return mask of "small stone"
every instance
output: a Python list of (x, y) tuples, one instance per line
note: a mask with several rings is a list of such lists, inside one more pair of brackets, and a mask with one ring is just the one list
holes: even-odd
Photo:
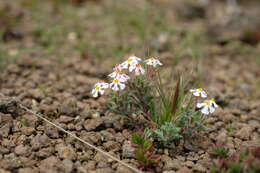
[(83, 125), (86, 130), (89, 131), (95, 130), (100, 126), (103, 124), (103, 120), (101, 118), (97, 118), (95, 119), (89, 119), (85, 121)]
[(28, 125), (28, 126), (33, 127), (35, 127), (38, 120), (38, 118), (34, 115), (30, 114), (27, 114), (23, 115), (23, 117), (24, 121), (25, 120)]
[(185, 157), (181, 156), (176, 156), (176, 160), (177, 159), (180, 161), (184, 162), (185, 161)]
[(255, 120), (250, 120), (248, 123), (250, 127), (254, 129), (258, 128), (259, 130), (260, 126), (259, 121)]
[(118, 151), (121, 149), (121, 145), (117, 142), (113, 141), (109, 141), (103, 144), (103, 146), (109, 151), (115, 151), (113, 152)]
[(17, 145), (19, 146), (15, 147), (15, 151), (14, 149), (15, 154), (20, 155), (27, 155), (29, 153), (30, 155), (29, 150), (30, 149), (26, 146), (22, 145)]
[(53, 147), (47, 147), (49, 148), (44, 148), (40, 149), (37, 153), (36, 151), (36, 156), (43, 158), (46, 158), (50, 156), (55, 152)]
[(104, 168), (96, 169), (95, 173), (114, 173), (114, 172), (111, 168), (107, 167), (108, 168)]
[[(38, 173), (39, 171), (37, 169), (31, 168), (20, 168), (18, 171), (18, 173)], [(0, 170), (0, 172), (1, 172), (1, 171)]]
[(21, 132), (25, 135), (29, 136), (33, 134), (35, 131), (34, 127), (22, 127), (21, 130)]
[(101, 132), (100, 130), (100, 133), (102, 137), (105, 141), (114, 141), (115, 138), (114, 135), (106, 130), (102, 130)]
[(181, 162), (177, 159), (172, 159), (174, 160), (170, 159), (168, 159), (165, 161), (164, 170), (177, 170), (181, 168), (182, 166), (181, 167)]
[(110, 164), (107, 162), (99, 162), (96, 167), (99, 168), (105, 168), (110, 167)]
[(67, 159), (63, 160), (61, 164), (62, 166), (61, 167), (63, 171), (61, 172), (70, 173), (71, 173), (73, 169), (73, 162), (70, 160)]
[(65, 116), (60, 116), (56, 121), (60, 123), (68, 123), (74, 120), (74, 118), (73, 117)]
[(11, 172), (0, 168), (0, 173), (11, 173)]
[(122, 147), (123, 153), (122, 154), (123, 158), (135, 158), (135, 149), (132, 145), (130, 141), (125, 141)]
[(201, 164), (198, 163), (193, 166), (193, 170), (200, 172), (206, 172), (206, 168), (201, 165)]
[(8, 123), (4, 125), (0, 128), (0, 137), (3, 136), (4, 137), (8, 137), (9, 136), (10, 128), (11, 130), (11, 125), (12, 124)]
[(236, 135), (238, 138), (248, 140), (249, 139), (252, 132), (252, 128), (249, 126), (245, 126), (243, 127), (238, 131), (237, 131)]
[(135, 172), (130, 169), (120, 164), (119, 164), (117, 168), (115, 173), (133, 173)]
[(95, 170), (96, 168), (96, 162), (92, 160), (88, 161), (87, 163), (84, 167), (87, 171), (90, 170)]
[(40, 172), (46, 172), (47, 169), (48, 171), (49, 172), (57, 172), (57, 166), (60, 162), (60, 161), (57, 157), (53, 156), (50, 157), (41, 161), (39, 166)]
[(68, 146), (64, 146), (63, 144), (57, 144), (59, 145), (55, 145), (57, 146), (55, 147), (58, 152), (59, 157), (63, 159), (74, 160), (75, 160), (77, 156), (73, 148)]
[(100, 113), (98, 112), (94, 112), (96, 113), (91, 114), (91, 118), (94, 119), (95, 119), (100, 117)]
[(109, 157), (108, 159), (108, 157), (103, 155), (103, 154), (99, 152), (95, 155), (94, 160), (97, 162), (108, 162)]
[(31, 145), (33, 150), (37, 150), (43, 147), (46, 147), (50, 144), (49, 141), (50, 140), (47, 135), (44, 134), (42, 135), (39, 134), (33, 138), (31, 142)]
[(216, 138), (218, 140), (216, 141), (225, 142), (227, 139), (227, 132), (225, 131), (221, 131)]
[(194, 166), (194, 163), (191, 161), (187, 161), (186, 160), (185, 165), (190, 168)]
[(51, 138), (58, 138), (59, 136), (59, 130), (55, 127), (49, 124), (45, 126), (45, 134)]
[(0, 125), (1, 123), (5, 124), (11, 122), (12, 122), (13, 118), (12, 118), (11, 114), (4, 114), (0, 112)]
[(192, 171), (186, 167), (184, 167), (180, 169), (175, 173), (192, 173)]

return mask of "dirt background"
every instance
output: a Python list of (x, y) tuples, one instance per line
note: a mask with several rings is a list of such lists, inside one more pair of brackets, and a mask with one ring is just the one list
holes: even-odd
[(177, 173), (200, 172), (209, 172), (211, 166), (209, 156), (207, 152), (210, 145), (219, 142), (225, 143), (232, 152), (239, 151), (242, 146), (259, 146), (260, 122), (260, 23), (259, 19), (260, 7), (260, 2), (256, 0), (249, 1), (243, 0), (238, 1), (188, 0), (154, 0), (150, 1), (140, 0), (108, 0), (48, 0), (44, 1), (24, 0), (11, 1), (3, 0), (0, 4), (0, 32), (1, 36), (0, 45), (0, 92), (8, 98), (0, 97), (0, 173), (14, 172), (23, 173), (51, 172), (110, 173), (127, 173), (132, 171), (97, 152), (22, 109), (7, 97), (14, 97), (29, 108), (44, 115), (48, 119), (81, 138), (119, 158), (137, 168), (139, 164), (134, 157), (134, 149), (131, 143), (131, 135), (137, 128), (126, 116), (109, 113), (103, 104), (106, 100), (106, 96), (96, 99), (91, 97), (90, 92), (94, 84), (101, 80), (108, 81), (106, 76), (111, 70), (114, 65), (122, 61), (127, 54), (134, 53), (141, 57), (153, 55), (159, 56), (164, 64), (162, 71), (166, 85), (175, 80), (168, 72), (173, 71), (190, 77), (196, 85), (201, 86), (211, 93), (221, 107), (206, 122), (206, 130), (187, 143), (180, 146), (176, 149), (157, 149), (156, 153), (161, 155), (161, 161), (151, 172)]

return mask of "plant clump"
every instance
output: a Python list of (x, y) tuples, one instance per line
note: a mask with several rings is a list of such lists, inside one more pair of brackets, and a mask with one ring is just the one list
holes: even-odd
[(139, 57), (132, 55), (122, 63), (115, 66), (113, 72), (107, 76), (112, 79), (110, 83), (100, 82), (96, 84), (92, 90), (93, 97), (97, 97), (104, 94), (106, 89), (113, 91), (108, 94), (110, 99), (107, 104), (110, 111), (128, 116), (136, 115), (144, 120), (145, 124), (142, 128), (143, 134), (144, 137), (152, 142), (158, 147), (174, 148), (179, 144), (181, 139), (185, 140), (194, 135), (199, 131), (204, 129), (203, 125), (209, 114), (213, 114), (218, 106), (213, 98), (208, 98), (209, 96), (204, 89), (200, 88), (194, 89), (188, 89), (180, 75), (177, 79), (177, 82), (173, 84), (170, 88), (163, 83), (160, 74), (160, 68), (163, 64), (158, 58), (154, 57), (149, 58), (143, 61)]
[(247, 147), (238, 152), (231, 154), (223, 144), (219, 145), (217, 145), (210, 150), (209, 153), (212, 159), (213, 167), (211, 170), (212, 173), (259, 173), (260, 171), (260, 146), (254, 147)]

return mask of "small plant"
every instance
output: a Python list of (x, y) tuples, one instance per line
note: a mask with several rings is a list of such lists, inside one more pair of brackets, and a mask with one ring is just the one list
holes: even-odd
[(136, 115), (144, 118), (146, 125), (140, 128), (145, 131), (144, 135), (160, 147), (166, 147), (173, 148), (179, 143), (181, 138), (185, 140), (203, 129), (203, 123), (207, 116), (215, 111), (218, 106), (213, 98), (211, 99), (207, 99), (200, 103), (199, 100), (201, 98), (205, 99), (209, 96), (202, 88), (194, 89), (188, 89), (180, 75), (178, 78), (177, 82), (170, 87), (166, 86), (162, 81), (159, 71), (159, 67), (163, 65), (158, 58), (153, 57), (149, 58), (144, 61), (139, 57), (132, 55), (124, 62), (115, 66), (113, 72), (107, 76), (111, 78), (111, 83), (99, 82), (95, 85), (91, 92), (94, 98), (104, 94), (106, 89), (111, 89), (112, 91), (109, 95), (110, 99), (107, 104), (110, 111), (128, 116)]
[(132, 141), (135, 147), (136, 148), (135, 153), (136, 158), (141, 166), (139, 167), (143, 170), (147, 170), (157, 164), (160, 158), (159, 157), (159, 156), (154, 154), (154, 150), (152, 142), (145, 137), (138, 133), (132, 135)]
[(209, 151), (210, 157), (213, 158), (220, 158), (220, 159), (229, 157), (229, 152), (228, 150), (223, 143), (218, 143), (212, 147)]
[(211, 157), (213, 158), (213, 167), (211, 171), (213, 173), (256, 173), (260, 172), (260, 146), (252, 148), (246, 148), (238, 153), (230, 154), (229, 153), (223, 144), (222, 146), (215, 147), (209, 152)]
[(166, 123), (157, 129), (156, 130), (146, 129), (146, 131), (144, 132), (147, 137), (150, 138), (155, 139), (154, 142), (157, 143), (158, 146), (163, 146), (171, 148), (174, 148), (178, 142), (178, 140), (182, 138), (183, 137), (180, 132), (181, 132), (181, 128), (177, 127), (172, 123)]

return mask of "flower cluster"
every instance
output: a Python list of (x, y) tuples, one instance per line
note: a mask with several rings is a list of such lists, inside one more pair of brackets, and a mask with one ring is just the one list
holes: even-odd
[[(218, 106), (216, 103), (214, 98), (213, 98), (209, 100), (208, 99), (201, 103), (197, 103), (196, 107), (200, 109), (202, 113), (207, 115), (214, 112)], [(207, 93), (201, 88), (197, 88), (199, 89), (190, 89), (190, 91), (194, 96), (198, 97), (207, 98)]]
[[(124, 70), (128, 70), (129, 72), (134, 74), (136, 76), (143, 75), (145, 74), (145, 70), (142, 65), (142, 59), (136, 56), (132, 55), (125, 61), (120, 64), (116, 65), (113, 69), (114, 71), (107, 76), (113, 79), (111, 83), (99, 82), (94, 86), (91, 93), (93, 97), (97, 97), (104, 94), (105, 90), (109, 88), (113, 90), (113, 91), (117, 91), (124, 90), (126, 86), (126, 82), (130, 79), (130, 76), (125, 73)], [(158, 66), (162, 66), (162, 64), (159, 60), (158, 58), (153, 57), (146, 59), (144, 62), (145, 64), (153, 67), (154, 68)]]

